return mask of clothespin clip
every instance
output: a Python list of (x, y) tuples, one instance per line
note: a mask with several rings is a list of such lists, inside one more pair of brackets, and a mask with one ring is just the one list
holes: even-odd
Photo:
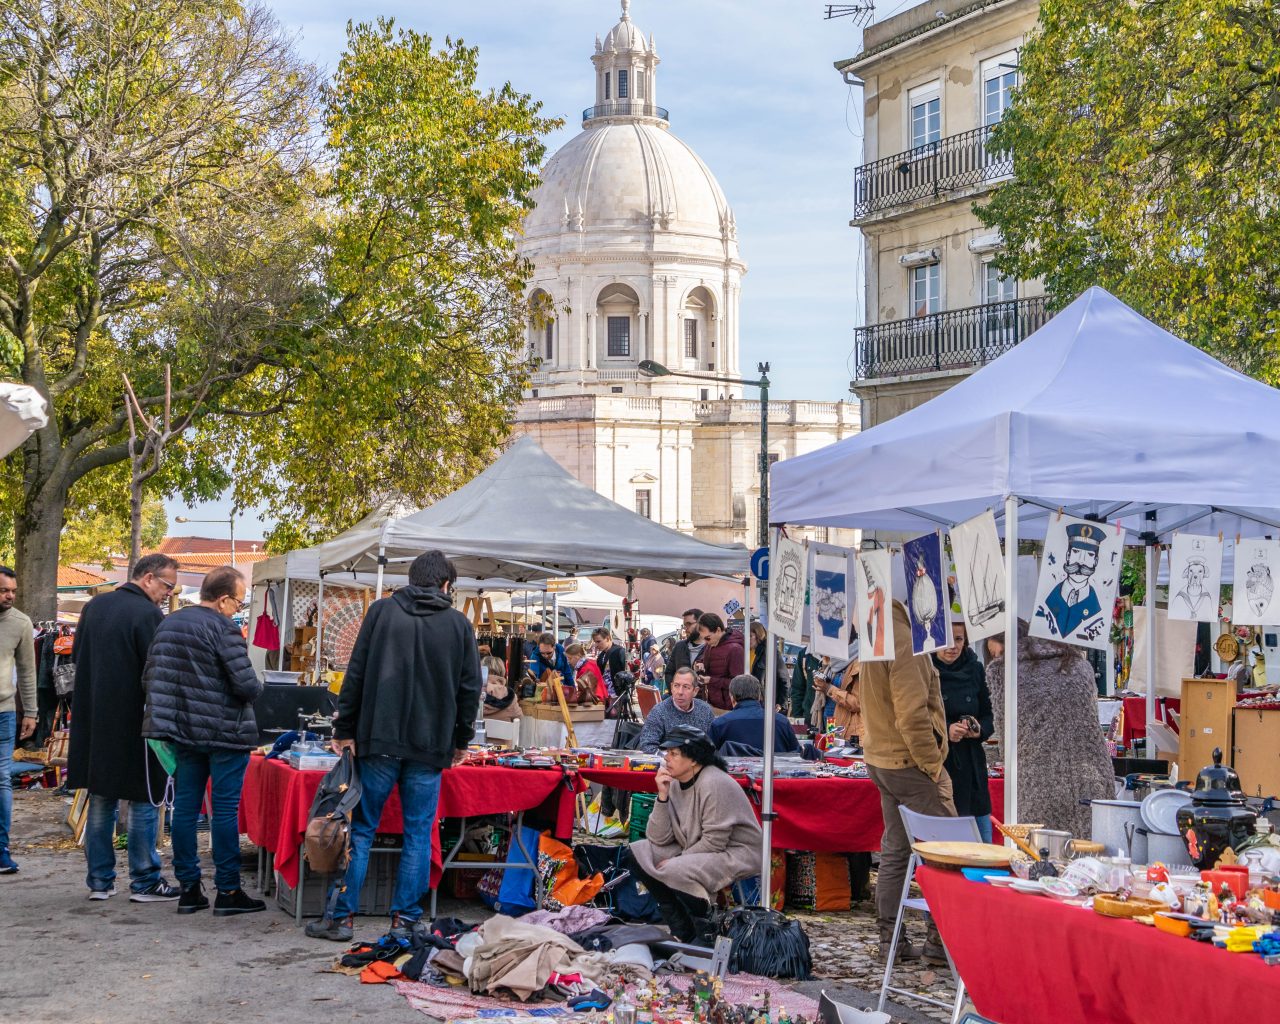
[(1060, 506), (1057, 512), (1057, 519), (1059, 520), (1063, 517), (1064, 511), (1064, 506)]
[(1218, 539), (1220, 543), (1223, 542), (1224, 536), (1223, 531), (1220, 530), (1218, 535)]
[(1241, 541), (1241, 536), (1238, 532), (1235, 537), (1235, 545), (1238, 547)]

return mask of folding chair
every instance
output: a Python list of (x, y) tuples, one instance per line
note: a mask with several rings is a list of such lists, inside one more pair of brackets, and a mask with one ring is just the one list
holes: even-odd
[[(947, 951), (946, 956), (956, 983), (956, 996), (950, 1005), (939, 1000), (891, 984), (893, 970), (904, 924), (903, 914), (907, 909), (930, 913), (924, 897), (915, 898), (910, 896), (910, 889), (921, 858), (913, 850), (909, 860), (882, 982), (877, 1009), (883, 1012), (889, 993), (927, 1003), (952, 1012), (950, 1020), (954, 1024), (959, 1020), (964, 1001), (965, 987)], [(913, 842), (939, 841), (982, 842), (976, 818), (938, 817), (920, 814), (900, 805), (899, 809), (907, 834)]]

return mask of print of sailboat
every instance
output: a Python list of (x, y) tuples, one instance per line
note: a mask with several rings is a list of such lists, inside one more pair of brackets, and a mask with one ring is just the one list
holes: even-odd
[(964, 609), (971, 625), (979, 626), (1004, 611), (1004, 600), (1002, 595), (998, 593), (998, 577), (989, 551), (984, 553), (975, 547), (971, 554)]

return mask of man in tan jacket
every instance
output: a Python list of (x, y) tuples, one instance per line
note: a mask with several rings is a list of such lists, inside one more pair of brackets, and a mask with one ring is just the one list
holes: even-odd
[[(894, 600), (892, 610), (895, 647), (893, 662), (864, 662), (861, 667), (860, 697), (866, 735), (862, 743), (869, 776), (880, 791), (884, 826), (876, 891), (881, 960), (887, 958), (910, 854), (910, 842), (899, 812), (899, 806), (931, 816), (955, 816), (951, 783), (944, 766), (948, 750), (947, 729), (938, 673), (927, 655), (915, 656), (911, 647), (911, 628), (905, 606)], [(930, 963), (948, 963), (932, 917), (922, 954)], [(914, 959), (919, 955), (907, 942), (899, 942), (899, 959)]]

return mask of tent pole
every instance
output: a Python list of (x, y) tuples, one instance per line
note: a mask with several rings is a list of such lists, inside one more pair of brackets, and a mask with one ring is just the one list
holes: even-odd
[(378, 550), (376, 584), (376, 598), (381, 600), (384, 577), (384, 573), (387, 562), (385, 555), (385, 548), (380, 546)]
[(750, 663), (751, 650), (752, 646), (751, 639), (751, 577), (749, 573), (743, 580), (743, 626), (743, 636), (746, 655), (745, 659), (748, 671), (753, 667)]
[(287, 630), (291, 624), (292, 617), (289, 604), (290, 596), (290, 579), (286, 574), (283, 585), (283, 595), (281, 605), (279, 609), (279, 624), (281, 637), (277, 669), (284, 671), (284, 662)]
[[(772, 630), (772, 616), (769, 615), (767, 627), (764, 689), (764, 727), (763, 769), (761, 804), (762, 842), (762, 861), (760, 877), (760, 894), (761, 906), (768, 908), (771, 904), (771, 853), (773, 813), (773, 773), (775, 738), (772, 723), (773, 710), (776, 705), (776, 673), (777, 651), (776, 639)], [(776, 548), (776, 531), (771, 529), (769, 535), (772, 545)], [(770, 552), (770, 565), (776, 564), (773, 551)]]
[(1147, 626), (1145, 639), (1147, 676), (1146, 687), (1146, 728), (1145, 756), (1149, 758), (1154, 757), (1153, 746), (1150, 740), (1151, 735), (1150, 724), (1155, 721), (1156, 695), (1156, 594), (1158, 559), (1158, 549), (1154, 543), (1149, 542), (1146, 547), (1146, 592)]
[(323, 659), (322, 650), (323, 626), (324, 574), (322, 569), (319, 576), (315, 646), (315, 655), (313, 666), (315, 673), (314, 681), (318, 684), (323, 677), (323, 670), (322, 665)]
[(1003, 738), (1005, 777), (1005, 824), (1018, 823), (1018, 700), (1018, 613), (1017, 605), (1018, 589), (1018, 527), (1019, 505), (1017, 496), (1008, 495), (1005, 500), (1005, 606), (1006, 610), (1004, 696), (1005, 708)]

